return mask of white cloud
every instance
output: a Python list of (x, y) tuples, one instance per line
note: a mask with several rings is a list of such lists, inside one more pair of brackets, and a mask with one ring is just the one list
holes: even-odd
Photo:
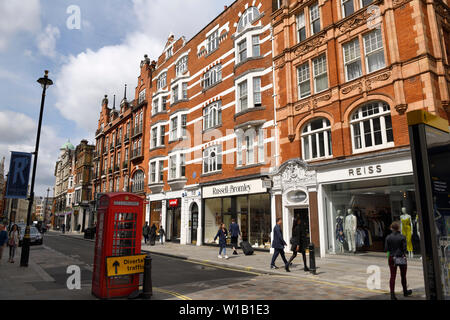
[(154, 60), (161, 54), (169, 33), (173, 32), (177, 38), (184, 36), (190, 37), (197, 33), (223, 9), (223, 4), (218, 5), (216, 1), (204, 0), (191, 0), (187, 1), (179, 0), (133, 0), (133, 9), (139, 23), (138, 28), (128, 34), (121, 44), (114, 46), (107, 46), (95, 51), (88, 49), (84, 52), (77, 55), (68, 57), (68, 61), (55, 78), (57, 102), (56, 106), (65, 118), (75, 121), (77, 125), (89, 131), (91, 138), (94, 136), (104, 94), (108, 94), (112, 105), (113, 94), (117, 95), (117, 102), (122, 99), (124, 83), (128, 84), (128, 97), (132, 99), (139, 74), (139, 66), (144, 54), (148, 54)]
[[(0, 158), (6, 156), (5, 169), (5, 175), (9, 169), (9, 160), (11, 151), (26, 152), (34, 152), (36, 140), (37, 126), (37, 119), (33, 119), (24, 114), (6, 110), (0, 110)], [(54, 185), (54, 168), (56, 161), (55, 155), (59, 154), (59, 148), (66, 140), (58, 136), (54, 129), (48, 126), (43, 126), (42, 128), (35, 189), (35, 194), (42, 196), (47, 188)]]
[(56, 42), (57, 40), (60, 36), (60, 32), (58, 28), (51, 25), (47, 25), (47, 26), (44, 31), (43, 31), (38, 35), (37, 40), (37, 46), (39, 50), (40, 53), (45, 56), (53, 58), (56, 56)]
[(40, 20), (40, 0), (10, 1), (2, 0), (0, 3), (0, 11), (1, 15), (0, 24), (0, 51), (6, 50), (9, 46), (12, 37), (19, 32), (29, 32), (33, 33), (41, 29)]
[(97, 126), (97, 122), (104, 94), (108, 94), (112, 105), (113, 94), (116, 94), (117, 107), (119, 102), (122, 98), (125, 83), (128, 84), (128, 96), (131, 100), (134, 96), (134, 88), (137, 83), (137, 78), (139, 74), (140, 62), (144, 58), (144, 54), (148, 54), (162, 50), (161, 44), (144, 34), (136, 33), (128, 36), (124, 44), (113, 46), (106, 46), (95, 52), (89, 49), (78, 55), (69, 57), (69, 62), (63, 66), (60, 72), (55, 78), (56, 95), (57, 101), (56, 106), (65, 118), (75, 121), (77, 125), (87, 130), (93, 137)]

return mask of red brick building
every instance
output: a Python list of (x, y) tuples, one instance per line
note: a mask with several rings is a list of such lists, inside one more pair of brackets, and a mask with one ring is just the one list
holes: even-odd
[(145, 160), (148, 164), (148, 181), (149, 187), (147, 221), (164, 226), (168, 240), (200, 245), (214, 242), (214, 237), (222, 221), (228, 226), (234, 217), (241, 226), (243, 238), (255, 246), (268, 249), (270, 245), (270, 236), (273, 223), (271, 193), (263, 184), (273, 163), (272, 151), (275, 137), (273, 133), (274, 125), (271, 28), (270, 28), (272, 5), (270, 1), (248, 1), (235, 1), (189, 41), (182, 37), (177, 39), (171, 34), (163, 52), (158, 58), (148, 97), (152, 102), (146, 113), (150, 144), (145, 147)]
[[(293, 216), (309, 213), (311, 239), (320, 249), (320, 254), (362, 251), (382, 251), (389, 224), (394, 220), (400, 220), (412, 228), (407, 242), (413, 246), (408, 251), (419, 253), (414, 184), (406, 113), (412, 110), (423, 109), (449, 120), (450, 48), (449, 6), (443, 1), (397, 0), (390, 1), (350, 0), (317, 0), (305, 1), (284, 0), (276, 1), (272, 19), (274, 34), (275, 91), (277, 95), (277, 119), (280, 132), (281, 161), (283, 174), (272, 190), (283, 200), (279, 208), (288, 222)], [(407, 213), (411, 217), (410, 224), (405, 219)], [(289, 233), (289, 226), (285, 223), (285, 232)]]
[(109, 107), (109, 101), (107, 96), (103, 99), (96, 137), (96, 145), (94, 153), (94, 168), (92, 184), (93, 200), (98, 193), (123, 192), (133, 192), (145, 199), (147, 188), (145, 180), (148, 170), (147, 163), (144, 159), (145, 151), (148, 146), (148, 121), (147, 116), (148, 94), (151, 85), (152, 73), (154, 67), (146, 55), (141, 64), (141, 73), (138, 79), (138, 84), (135, 90), (135, 99), (129, 102), (127, 98), (127, 91), (126, 84), (124, 96), (117, 109), (115, 103), (115, 95), (112, 107)]

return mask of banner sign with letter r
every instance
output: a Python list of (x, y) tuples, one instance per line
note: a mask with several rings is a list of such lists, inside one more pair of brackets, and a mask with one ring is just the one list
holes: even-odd
[(7, 187), (6, 194), (5, 198), (18, 199), (28, 199), (28, 190), (30, 171), (31, 167), (32, 153), (11, 152), (11, 156), (9, 172), (7, 182)]

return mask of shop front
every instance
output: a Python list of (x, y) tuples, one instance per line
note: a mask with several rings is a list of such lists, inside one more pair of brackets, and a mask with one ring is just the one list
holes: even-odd
[(166, 201), (167, 205), (166, 226), (166, 240), (168, 241), (180, 243), (181, 237), (181, 229), (182, 225), (181, 216), (181, 201), (180, 197), (175, 199), (170, 199)]
[(162, 217), (162, 201), (154, 201), (150, 203), (150, 205), (149, 224), (151, 227), (153, 224), (157, 227), (158, 231), (160, 226), (161, 225)]
[(240, 225), (242, 241), (248, 241), (254, 248), (265, 249), (270, 249), (271, 241), (271, 228), (272, 224), (271, 209), (271, 196), (264, 184), (262, 179), (253, 179), (253, 180), (234, 182), (224, 184), (209, 186), (204, 186), (202, 191), (203, 221), (203, 233), (204, 244), (212, 244), (216, 243), (214, 239), (221, 224), (223, 222), (228, 230), (233, 218)]
[(397, 221), (401, 223), (402, 233), (407, 237), (407, 249), (411, 256), (415, 254), (420, 254), (420, 238), (415, 198), (415, 191), (412, 164), (409, 149), (386, 154), (366, 157), (316, 168), (319, 188), (319, 211), (321, 223), (321, 248), (323, 253), (340, 254), (352, 253), (383, 252), (385, 240), (390, 231), (391, 222)]
[[(304, 230), (309, 242), (313, 242), (315, 246), (319, 247), (319, 228), (318, 224), (316, 174), (315, 171), (310, 168), (307, 163), (300, 159), (291, 159), (280, 166), (271, 176), (273, 185), (272, 184), (273, 207), (276, 214), (275, 218), (282, 218), (283, 222), (283, 234), (286, 242), (288, 242), (292, 235), (292, 229), (295, 221), (300, 219), (301, 225)], [(290, 252), (290, 244), (285, 250)]]

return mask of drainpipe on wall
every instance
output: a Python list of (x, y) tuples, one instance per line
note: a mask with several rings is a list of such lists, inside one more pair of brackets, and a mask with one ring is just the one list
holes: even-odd
[(274, 119), (274, 124), (273, 126), (275, 130), (275, 165), (277, 169), (280, 165), (280, 161), (279, 157), (280, 157), (279, 151), (280, 147), (279, 142), (279, 136), (277, 120), (276, 106), (277, 100), (276, 88), (275, 79), (275, 73), (274, 52), (274, 42), (273, 27), (270, 28), (271, 32), (272, 54), (272, 59), (273, 89), (273, 97)]

